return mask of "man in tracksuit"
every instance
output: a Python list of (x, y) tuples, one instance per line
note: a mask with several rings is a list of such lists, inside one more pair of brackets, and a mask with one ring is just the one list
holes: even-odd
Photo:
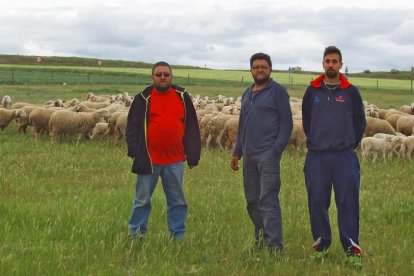
[(283, 151), (288, 143), (292, 130), (292, 115), (289, 102), (289, 97), (285, 88), (270, 78), (272, 67), (271, 59), (267, 54), (257, 53), (252, 56), (250, 60), (251, 73), (254, 79), (254, 84), (245, 91), (242, 97), (237, 140), (231, 161), (231, 167), (234, 171), (239, 169), (238, 162), (243, 155), (243, 179), (245, 196), (247, 204), (247, 210), (255, 229), (255, 236), (256, 244), (259, 248), (263, 245), (271, 252), (281, 253), (283, 249), (281, 208), (278, 197), (281, 185), (280, 176), (280, 162)]
[(312, 234), (314, 241), (312, 258), (317, 259), (324, 258), (331, 243), (331, 231), (329, 217), (329, 210), (332, 186), (335, 193), (335, 199), (338, 212), (338, 222), (340, 238), (343, 248), (352, 263), (357, 266), (362, 266), (361, 255), (361, 249), (359, 245), (359, 201), (360, 179), (360, 167), (358, 158), (354, 150), (359, 144), (364, 132), (366, 123), (363, 104), (360, 94), (357, 88), (350, 83), (343, 74), (339, 72), (342, 66), (342, 56), (340, 50), (334, 46), (330, 46), (325, 49), (322, 63), (325, 73), (311, 82), (304, 95), (302, 106), (303, 128), (306, 135), (308, 152), (306, 158), (304, 169)]

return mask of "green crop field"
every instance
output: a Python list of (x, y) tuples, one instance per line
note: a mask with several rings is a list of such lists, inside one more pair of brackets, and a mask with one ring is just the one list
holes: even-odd
[[(310, 258), (312, 239), (310, 232), (306, 193), (303, 175), (304, 153), (295, 154), (289, 147), (283, 156), (281, 166), (282, 185), (280, 197), (282, 207), (285, 254), (281, 259), (271, 256), (265, 251), (253, 251), (253, 228), (246, 212), (242, 184), (242, 171), (234, 172), (229, 167), (231, 151), (203, 150), (199, 167), (185, 171), (185, 190), (189, 206), (186, 238), (181, 242), (170, 241), (166, 223), (166, 203), (162, 189), (159, 185), (154, 194), (148, 234), (142, 242), (129, 241), (127, 223), (133, 198), (135, 177), (130, 171), (131, 160), (126, 156), (126, 146), (124, 141), (115, 145), (106, 139), (76, 142), (76, 137), (70, 137), (52, 145), (47, 134), (32, 142), (30, 133), (19, 134), (13, 121), (0, 136), (0, 275), (263, 275), (411, 275), (414, 267), (413, 235), (414, 227), (414, 193), (413, 182), (414, 160), (393, 159), (386, 163), (362, 162), (361, 167), (361, 245), (364, 251), (363, 268), (360, 272), (347, 264), (339, 242), (334, 200), (330, 211), (333, 234), (333, 242), (327, 259), (322, 263), (316, 263)], [(90, 91), (96, 94), (115, 94), (127, 91), (133, 95), (147, 84), (40, 84), (0, 84), (0, 96), (10, 95), (13, 101), (40, 103), (53, 99), (69, 100), (75, 97), (83, 100)], [(173, 74), (194, 94), (213, 97), (220, 95), (239, 97), (251, 80), (248, 72), (195, 69), (176, 69)], [(398, 90), (377, 91), (375, 87), (361, 89), (362, 98), (383, 108), (397, 107), (414, 101), (414, 93)], [(290, 96), (302, 98), (306, 80), (300, 85), (287, 86)], [(149, 68), (131, 72), (142, 75), (149, 84)], [(186, 84), (187, 74), (204, 81)], [(276, 80), (284, 76), (276, 74)]]

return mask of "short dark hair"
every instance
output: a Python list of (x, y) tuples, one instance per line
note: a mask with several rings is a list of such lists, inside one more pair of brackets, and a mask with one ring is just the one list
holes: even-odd
[(164, 61), (160, 61), (156, 63), (155, 63), (152, 68), (152, 75), (154, 74), (155, 68), (160, 66), (164, 66), (168, 67), (171, 73), (172, 73), (172, 69), (170, 65), (166, 62)]
[(326, 55), (333, 54), (338, 54), (339, 56), (339, 61), (342, 62), (342, 55), (340, 50), (335, 46), (330, 46), (326, 47), (324, 52), (323, 59), (324, 59)]
[(260, 52), (261, 53), (257, 53), (251, 56), (250, 61), (250, 68), (252, 68), (254, 60), (266, 60), (270, 68), (272, 68), (272, 64), (270, 56), (264, 53)]

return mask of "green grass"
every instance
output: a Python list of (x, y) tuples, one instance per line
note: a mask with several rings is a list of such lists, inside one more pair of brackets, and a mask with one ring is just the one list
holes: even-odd
[[(265, 252), (250, 252), (253, 242), (253, 228), (246, 212), (242, 186), (242, 172), (234, 172), (228, 167), (231, 153), (214, 150), (203, 150), (200, 165), (193, 170), (185, 169), (185, 189), (189, 206), (186, 239), (180, 243), (170, 241), (166, 224), (166, 203), (160, 185), (155, 191), (148, 235), (142, 243), (128, 241), (127, 223), (133, 197), (135, 177), (130, 172), (131, 159), (127, 158), (124, 142), (116, 146), (104, 141), (83, 141), (77, 146), (73, 137), (57, 144), (51, 144), (46, 136), (34, 143), (29, 136), (17, 134), (13, 124), (0, 136), (1, 149), (0, 170), (0, 275), (16, 274), (47, 275), (66, 274), (77, 275), (160, 274), (165, 275), (188, 274), (215, 275), (281, 275), (358, 274), (353, 268), (347, 265), (339, 241), (334, 203), (330, 211), (333, 230), (333, 244), (328, 258), (321, 264), (315, 263), (310, 257), (311, 238), (303, 173), (304, 154), (294, 155), (289, 148), (282, 158), (282, 187), (280, 196), (282, 208), (284, 237), (286, 253), (282, 260), (276, 260)], [(414, 200), (412, 181), (413, 162), (394, 160), (386, 164), (363, 163), (361, 169), (361, 244), (365, 252), (363, 274), (410, 274), (414, 260), (413, 242), (414, 218)]]
[[(289, 148), (283, 157), (281, 165), (282, 185), (280, 196), (282, 208), (284, 239), (286, 254), (282, 260), (277, 260), (264, 252), (250, 252), (253, 241), (253, 227), (246, 212), (242, 184), (242, 172), (232, 172), (229, 166), (231, 151), (203, 150), (200, 165), (192, 170), (186, 169), (184, 186), (189, 206), (186, 237), (182, 243), (171, 242), (166, 223), (166, 204), (162, 189), (159, 185), (154, 194), (148, 234), (142, 243), (129, 241), (127, 224), (133, 198), (135, 177), (130, 171), (131, 161), (126, 155), (126, 147), (124, 141), (116, 146), (106, 141), (81, 141), (77, 146), (75, 136), (52, 145), (46, 135), (36, 142), (31, 140), (29, 132), (25, 135), (16, 133), (16, 127), (13, 122), (0, 137), (0, 275), (142, 275), (175, 275), (179, 274), (214, 275), (326, 275), (362, 274), (346, 264), (339, 240), (334, 201), (330, 210), (333, 236), (333, 242), (327, 259), (322, 264), (314, 263), (310, 257), (311, 238), (303, 173), (304, 153), (296, 155)], [(361, 244), (365, 252), (363, 275), (410, 275), (414, 264), (413, 238), (414, 224), (413, 161), (392, 160), (388, 163), (361, 163)], [(9, 94), (14, 101), (41, 103), (49, 99), (85, 99), (87, 93), (104, 94), (116, 94), (127, 90), (132, 95), (146, 85), (109, 84), (93, 85), (33, 85), (0, 85), (0, 95)], [(247, 85), (234, 81), (215, 82), (213, 74), (211, 79), (195, 84), (185, 85), (192, 93), (214, 97), (220, 94), (237, 97), (241, 95)], [(400, 91), (378, 92), (374, 89), (361, 89), (362, 98), (384, 108), (397, 107), (414, 101), (413, 95)], [(288, 87), (289, 95), (302, 98), (305, 85)]]

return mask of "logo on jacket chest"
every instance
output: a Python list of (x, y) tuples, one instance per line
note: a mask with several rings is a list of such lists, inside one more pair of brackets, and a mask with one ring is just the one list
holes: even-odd
[(337, 96), (336, 98), (335, 96), (335, 101), (338, 102), (342, 102), (342, 103), (346, 102), (346, 98), (345, 98), (342, 96)]

